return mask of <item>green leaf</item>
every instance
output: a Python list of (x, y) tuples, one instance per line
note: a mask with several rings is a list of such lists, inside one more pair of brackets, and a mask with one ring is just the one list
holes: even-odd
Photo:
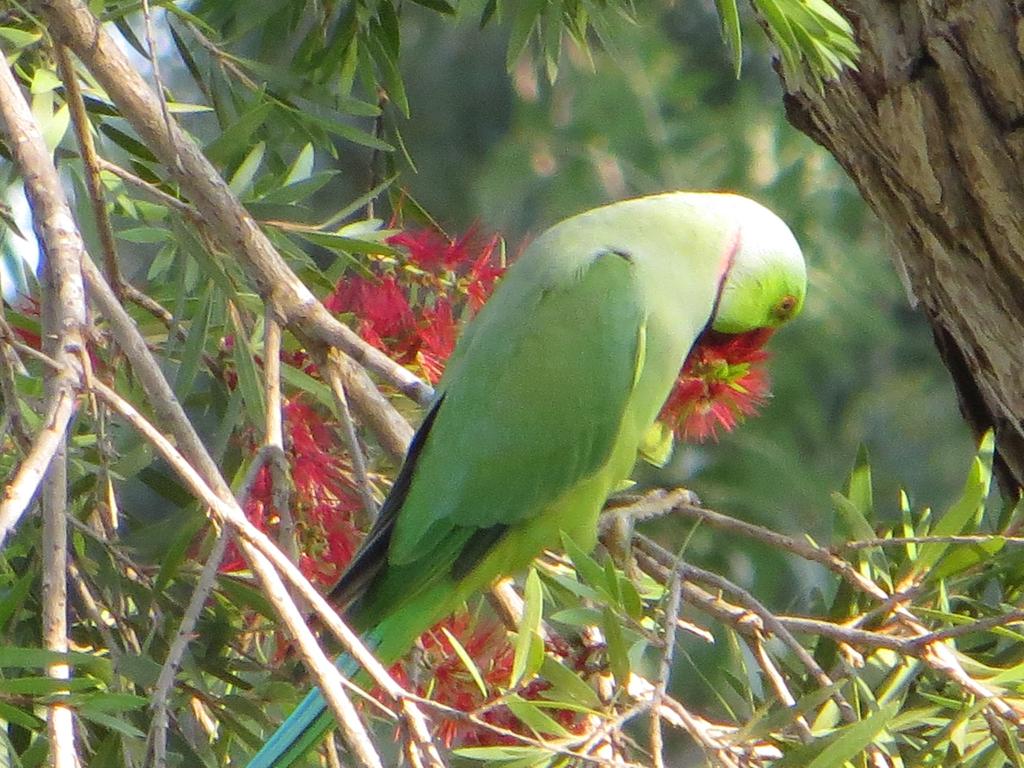
[[(595, 608), (581, 607), (572, 607), (555, 612), (550, 617), (552, 621), (576, 627), (585, 627), (599, 624), (601, 619), (601, 612)], [(599, 599), (601, 597), (592, 592), (593, 598)]]
[(567, 738), (572, 735), (569, 731), (533, 703), (513, 694), (505, 697), (505, 704), (514, 715), (523, 723), (530, 728), (538, 735), (544, 735), (562, 738)]
[(514, 657), (509, 686), (513, 688), (535, 675), (542, 665), (544, 657), (544, 644), (542, 634), (543, 592), (537, 571), (531, 568), (524, 585), (524, 603), (523, 616), (519, 626), (514, 649)]
[(620, 573), (618, 575), (618, 585), (621, 598), (621, 603), (627, 615), (634, 620), (639, 622), (643, 617), (643, 604), (640, 595), (632, 581), (624, 575)]
[(309, 197), (339, 175), (339, 171), (327, 170), (271, 190), (259, 198), (260, 203), (290, 204)]
[(86, 678), (57, 679), (49, 677), (36, 676), (5, 679), (0, 679), (0, 693), (39, 696), (70, 691), (81, 691), (95, 689), (98, 683), (95, 679)]
[(261, 141), (254, 145), (231, 178), (229, 182), (229, 187), (237, 196), (241, 196), (250, 188), (264, 156), (266, 148), (266, 143)]
[(282, 182), (282, 186), (287, 186), (308, 179), (312, 173), (314, 167), (315, 153), (312, 143), (307, 143), (296, 158)]
[(599, 711), (602, 706), (601, 700), (591, 686), (577, 674), (553, 657), (546, 656), (540, 670), (540, 675), (551, 684), (551, 688), (541, 692), (540, 696), (553, 701), (562, 701), (582, 706), (594, 711)]
[(608, 593), (606, 586), (604, 569), (588, 554), (578, 547), (571, 537), (563, 533), (562, 538), (563, 547), (578, 574), (585, 583), (597, 590), (610, 599), (614, 596)]
[(736, 0), (715, 0), (722, 26), (722, 34), (732, 54), (735, 76), (740, 77), (742, 66), (742, 39), (738, 8)]
[(874, 519), (873, 493), (871, 471), (866, 445), (861, 444), (858, 451), (854, 467), (848, 480), (847, 496), (865, 519), (870, 520)]
[(899, 709), (896, 701), (880, 708), (864, 719), (839, 730), (837, 737), (805, 768), (836, 768), (866, 749), (885, 728), (888, 722)]
[(78, 711), (99, 712), (112, 713), (140, 709), (149, 705), (150, 701), (147, 697), (131, 694), (107, 691), (105, 692), (73, 697), (74, 705)]
[(843, 525), (843, 533), (848, 540), (868, 540), (876, 538), (876, 533), (868, 521), (863, 515), (860, 508), (848, 498), (839, 492), (832, 492), (831, 497), (833, 506), (838, 516), (838, 522)]
[(522, 0), (514, 6), (516, 9), (509, 35), (508, 46), (506, 56), (506, 69), (512, 71), (517, 61), (529, 42), (530, 37), (534, 30), (547, 3), (547, 0)]
[(273, 606), (260, 590), (253, 588), (236, 578), (230, 577), (222, 577), (218, 583), (218, 590), (224, 594), (235, 605), (253, 609), (268, 619), (276, 620), (277, 615)]
[(501, 746), (493, 746), (489, 747), (465, 747), (454, 750), (454, 754), (468, 759), (486, 762), (504, 762), (513, 760), (532, 759), (542, 759), (550, 756), (550, 751), (539, 747)]
[[(0, 628), (5, 627), (9, 620), (19, 612), (24, 605), (27, 598), (32, 589), (33, 584), (37, 576), (37, 566), (34, 565), (26, 568), (24, 573), (18, 576), (14, 584), (3, 591), (3, 596), (0, 600)], [(0, 645), (0, 667), (4, 666), (2, 662), (7, 649)]]
[(234, 315), (232, 315), (232, 325), (234, 337), (234, 345), (232, 349), (232, 358), (235, 364), (238, 377), (238, 386), (242, 394), (251, 425), (263, 425), (266, 407), (260, 373), (256, 366), (255, 353), (249, 339), (245, 328), (239, 325)]
[(899, 709), (896, 702), (892, 702), (872, 712), (864, 719), (837, 729), (827, 737), (796, 748), (789, 752), (784, 759), (775, 763), (776, 768), (835, 768), (842, 766), (866, 749), (887, 726)]
[(264, 124), (274, 109), (274, 104), (268, 101), (261, 100), (239, 116), (233, 124), (221, 132), (218, 137), (206, 146), (205, 153), (210, 160), (216, 163), (225, 163), (249, 146), (252, 134)]
[(388, 49), (386, 41), (386, 34), (379, 25), (374, 27), (375, 34), (366, 40), (373, 58), (381, 72), (382, 77), (388, 96), (406, 119), (410, 116), (409, 105), (401, 73), (395, 57)]
[(463, 665), (470, 674), (474, 682), (482, 695), (486, 698), (489, 694), (486, 684), (476, 664), (462, 645), (447, 628), (441, 627), (442, 631), (447, 638), (456, 654), (459, 658)]
[(10, 27), (0, 26), (0, 37), (8, 41), (14, 49), (20, 49), (33, 44), (41, 39), (42, 35), (40, 32), (31, 32)]
[(20, 708), (0, 700), (0, 720), (20, 726), (30, 731), (40, 730), (46, 723), (32, 714)]
[(412, 0), (414, 3), (446, 15), (455, 15), (456, 11), (455, 7), (446, 0)]
[(146, 734), (125, 720), (108, 714), (102, 711), (82, 710), (76, 710), (81, 717), (85, 719), (96, 723), (130, 738), (137, 739), (144, 739)]
[(143, 144), (133, 137), (117, 129), (106, 122), (102, 122), (98, 129), (120, 147), (131, 155), (149, 163), (157, 163), (156, 158), (150, 150)]
[(153, 590), (160, 595), (178, 574), (181, 566), (188, 555), (192, 544), (200, 529), (207, 525), (207, 519), (200, 515), (194, 515), (191, 520), (184, 523), (167, 548), (161, 562), (160, 569), (154, 582)]
[(115, 666), (117, 672), (143, 688), (149, 688), (155, 685), (161, 671), (161, 665), (149, 656), (126, 653), (120, 656)]
[(330, 387), (301, 370), (287, 364), (281, 364), (281, 379), (291, 386), (312, 396), (317, 402), (333, 411), (336, 406), (335, 400)]
[(402, 253), (384, 243), (367, 240), (363, 240), (327, 232), (298, 231), (294, 233), (301, 238), (315, 244), (320, 245), (333, 251), (349, 254), (357, 253), (390, 255), (396, 258), (402, 258)]
[[(994, 443), (993, 433), (989, 431), (982, 439), (978, 452), (971, 465), (961, 496), (939, 520), (930, 532), (933, 536), (951, 536), (961, 534), (970, 526), (978, 524), (984, 511), (984, 504), (989, 492), (992, 470)], [(920, 574), (929, 571), (949, 549), (950, 545), (941, 543), (928, 543), (921, 546), (917, 561), (913, 565), (913, 572)]]
[(109, 680), (112, 674), (111, 661), (83, 652), (71, 652), (63, 653), (35, 647), (0, 646), (0, 668), (43, 668), (51, 664), (66, 663), (74, 669), (85, 671), (101, 680)]
[(619, 620), (614, 612), (606, 607), (603, 613), (603, 621), (602, 626), (605, 636), (609, 665), (618, 685), (623, 687), (628, 681), (631, 667), (628, 648), (625, 641)]
[(142, 244), (164, 243), (170, 240), (171, 234), (168, 230), (160, 227), (153, 227), (148, 226), (119, 230), (117, 234), (118, 239), (124, 240), (130, 242)]
[(62, 86), (62, 81), (53, 70), (48, 69), (44, 67), (37, 67), (33, 73), (30, 85), (30, 93), (34, 95), (39, 94), (49, 93)]
[(213, 308), (213, 299), (216, 292), (212, 282), (207, 284), (200, 301), (199, 309), (193, 316), (182, 352), (174, 382), (174, 389), (176, 396), (180, 399), (186, 398), (191, 389), (200, 365), (207, 340)]

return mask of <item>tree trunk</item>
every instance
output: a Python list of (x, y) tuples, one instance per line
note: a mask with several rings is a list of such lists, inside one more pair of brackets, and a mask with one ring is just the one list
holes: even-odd
[(837, 7), (853, 23), (862, 52), (858, 72), (849, 72), (819, 93), (808, 87), (787, 87), (786, 105), (789, 121), (836, 156), (888, 231), (896, 266), (912, 299), (929, 318), (939, 351), (954, 380), (963, 415), (977, 434), (994, 427), (997, 439), (997, 472), (1004, 495), (1017, 496), (1024, 481), (1024, 112), (1024, 3), (999, 0), (891, 2), (887, 0), (841, 0)]

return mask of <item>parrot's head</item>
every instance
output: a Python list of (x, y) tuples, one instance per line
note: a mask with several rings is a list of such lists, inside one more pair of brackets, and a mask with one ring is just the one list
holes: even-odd
[(682, 439), (700, 441), (715, 437), (718, 427), (727, 431), (760, 408), (769, 396), (769, 382), (765, 366), (767, 355), (763, 348), (775, 329), (797, 315), (802, 307), (806, 290), (806, 270), (801, 250), (788, 226), (770, 210), (747, 198), (730, 194), (684, 193), (689, 204), (699, 209), (701, 220), (713, 223), (713, 229), (724, 234), (722, 250), (719, 254), (719, 292), (707, 326), (692, 348), (674, 388), (663, 409), (661, 420)]
[(729, 223), (732, 234), (722, 262), (723, 276), (711, 324), (713, 330), (721, 333), (734, 334), (767, 328), (776, 328), (796, 316), (802, 307), (806, 290), (806, 268), (800, 248), (788, 226), (775, 214), (755, 201), (737, 195), (717, 194), (704, 196), (708, 204), (714, 206), (722, 221)]

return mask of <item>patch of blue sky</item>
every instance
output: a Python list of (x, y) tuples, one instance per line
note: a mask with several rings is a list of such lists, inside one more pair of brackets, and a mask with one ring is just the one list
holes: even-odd
[(10, 209), (11, 215), (20, 233), (0, 222), (0, 292), (5, 300), (12, 302), (20, 295), (27, 295), (32, 292), (35, 284), (41, 257), (40, 248), (33, 229), (31, 212), (23, 187), (19, 182), (7, 189), (4, 198)]

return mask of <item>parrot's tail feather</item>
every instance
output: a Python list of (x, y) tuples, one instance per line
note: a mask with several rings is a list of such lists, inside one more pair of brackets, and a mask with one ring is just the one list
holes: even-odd
[[(319, 688), (313, 688), (250, 760), (245, 768), (286, 768), (312, 748), (335, 723), (333, 713), (329, 711)], [(357, 661), (346, 653), (336, 659), (336, 664), (343, 675), (350, 679), (357, 675), (361, 669)], [(364, 644), (372, 651), (380, 642), (372, 633), (363, 639)]]

